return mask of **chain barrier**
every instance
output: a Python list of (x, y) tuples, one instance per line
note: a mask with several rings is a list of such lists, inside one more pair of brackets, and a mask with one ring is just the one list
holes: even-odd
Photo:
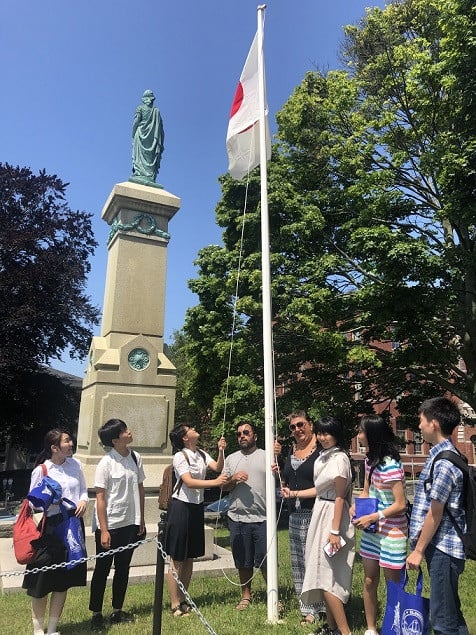
[[(187, 602), (198, 616), (200, 620), (210, 635), (217, 635), (217, 634), (200, 611), (198, 607), (195, 603), (179, 578), (175, 570), (169, 565), (169, 570), (174, 578), (177, 584), (184, 595)], [(156, 536), (157, 546), (165, 562), (167, 562), (167, 555), (164, 550), (163, 546), (160, 542)]]
[(45, 572), (50, 570), (54, 570), (67, 567), (69, 565), (75, 566), (83, 563), (119, 553), (129, 549), (134, 549), (140, 545), (155, 541), (156, 537), (146, 538), (127, 545), (118, 547), (92, 556), (87, 556), (69, 561), (51, 565), (47, 565), (30, 569), (6, 572), (4, 573), (0, 572), (0, 577), (10, 577), (27, 575)]
[[(29, 575), (67, 567), (69, 564), (74, 566), (125, 551), (129, 549), (134, 549), (141, 545), (151, 542), (155, 542), (165, 564), (168, 557), (157, 535), (156, 536), (137, 541), (124, 546), (122, 546), (91, 556), (87, 556), (66, 562), (29, 569), (6, 572), (0, 572), (0, 578), (3, 577), (7, 578), (11, 577)], [(218, 635), (208, 622), (197, 606), (179, 578), (175, 570), (169, 566), (169, 570), (172, 574), (180, 589), (184, 595), (187, 602), (196, 614), (210, 635)]]

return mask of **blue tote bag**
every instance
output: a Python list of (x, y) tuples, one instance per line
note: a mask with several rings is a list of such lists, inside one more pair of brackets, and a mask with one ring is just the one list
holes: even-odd
[(78, 564), (70, 564), (71, 561), (80, 559), (87, 556), (84, 532), (84, 528), (82, 520), (74, 515), (76, 507), (75, 503), (63, 497), (60, 504), (60, 509), (63, 516), (63, 521), (56, 526), (55, 530), (55, 534), (63, 543), (66, 549), (66, 556), (68, 563), (65, 567), (70, 570)]
[(383, 623), (380, 635), (430, 635), (429, 608), (429, 599), (422, 596), (423, 578), (422, 570), (420, 569), (418, 575), (416, 584), (415, 595), (405, 590), (408, 583), (408, 574), (405, 568), (402, 567), (400, 581), (396, 582), (389, 580), (387, 583), (387, 604)]

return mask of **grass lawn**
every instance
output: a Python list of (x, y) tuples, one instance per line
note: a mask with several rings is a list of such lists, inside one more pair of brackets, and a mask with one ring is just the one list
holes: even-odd
[[(301, 627), (297, 601), (294, 594), (290, 563), (287, 530), (279, 530), (278, 535), (278, 553), (280, 598), (285, 607), (283, 622), (275, 625), (267, 624), (266, 588), (261, 576), (257, 576), (253, 584), (254, 602), (247, 611), (239, 612), (234, 609), (240, 595), (238, 587), (229, 582), (225, 577), (211, 578), (204, 577), (193, 579), (190, 588), (190, 594), (216, 635), (227, 635), (273, 633), (286, 635), (310, 633), (314, 629)], [(112, 626), (108, 632), (112, 635), (121, 633), (129, 635), (148, 635), (152, 634), (154, 591), (154, 584), (129, 585), (124, 609), (135, 613), (136, 619), (134, 624)], [(22, 592), (0, 596), (0, 635), (28, 635), (32, 633), (29, 598)], [(70, 589), (60, 626), (61, 635), (77, 635), (89, 632), (88, 589)], [(196, 614), (185, 618), (172, 618), (167, 594), (165, 590), (162, 629), (163, 635), (207, 634), (207, 629)], [(470, 633), (476, 635), (476, 604), (474, 597), (476, 586), (476, 562), (468, 561), (464, 573), (460, 579), (460, 594)], [(353, 596), (347, 607), (349, 622), (354, 635), (363, 635), (365, 628), (362, 598), (363, 571), (358, 555), (355, 562), (353, 581)], [(225, 530), (217, 530), (217, 542), (223, 545), (229, 533)], [(110, 587), (107, 588), (104, 606), (110, 606)], [(382, 582), (379, 591), (383, 605), (385, 592)], [(425, 595), (429, 594), (427, 577)], [(237, 576), (233, 575), (233, 581), (237, 583)]]

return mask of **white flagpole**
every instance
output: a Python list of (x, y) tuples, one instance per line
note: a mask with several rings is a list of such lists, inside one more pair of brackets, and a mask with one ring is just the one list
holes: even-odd
[(259, 137), (260, 145), (261, 210), (262, 273), (263, 335), (265, 428), (266, 474), (267, 545), (267, 607), (268, 621), (273, 622), (278, 622), (278, 586), (277, 563), (276, 521), (276, 490), (275, 479), (271, 469), (274, 458), (274, 383), (273, 378), (271, 290), (269, 243), (269, 230), (267, 184), (266, 128), (264, 68), (263, 51), (263, 39), (264, 11), (267, 5), (258, 5), (258, 65), (259, 87), (260, 131)]

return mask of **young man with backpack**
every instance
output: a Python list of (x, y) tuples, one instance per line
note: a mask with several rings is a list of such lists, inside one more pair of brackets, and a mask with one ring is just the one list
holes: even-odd
[(458, 453), (451, 440), (451, 435), (460, 421), (460, 413), (455, 403), (446, 398), (438, 397), (423, 402), (419, 409), (420, 422), (419, 427), (424, 440), (433, 445), (419, 478), (410, 523), (410, 542), (411, 552), (407, 559), (407, 569), (418, 569), (425, 556), (431, 581), (430, 600), (430, 621), (435, 635), (470, 635), (461, 610), (458, 588), (459, 577), (464, 570), (465, 554), (463, 543), (452, 523), (448, 511), (452, 515), (461, 532), (465, 533), (466, 527), (464, 504), (464, 476), (462, 471), (449, 460), (442, 458), (435, 460), (438, 454), (443, 451)]

